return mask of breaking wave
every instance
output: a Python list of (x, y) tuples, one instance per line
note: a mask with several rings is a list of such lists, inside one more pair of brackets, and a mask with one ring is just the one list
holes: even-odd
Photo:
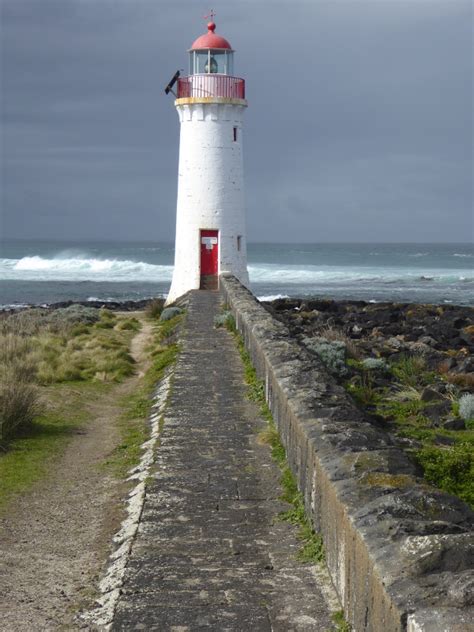
[(474, 281), (474, 272), (467, 270), (448, 271), (444, 270), (431, 270), (424, 272), (417, 269), (398, 268), (342, 267), (293, 266), (287, 265), (285, 267), (269, 264), (249, 265), (249, 272), (250, 280), (254, 283), (270, 283), (282, 287), (286, 285), (343, 283), (404, 284), (414, 284), (430, 282), (444, 284), (470, 281)]
[(93, 258), (78, 255), (66, 258), (59, 256), (52, 258), (44, 258), (40, 256), (27, 256), (20, 259), (0, 259), (0, 279), (7, 280), (50, 281), (96, 281), (119, 282), (135, 281), (146, 282), (170, 281), (173, 267), (169, 265), (157, 265), (139, 261)]
[[(97, 258), (77, 253), (64, 253), (52, 258), (47, 258), (36, 255), (24, 257), (20, 259), (0, 259), (0, 280), (19, 281), (68, 281), (166, 283), (171, 281), (173, 265), (155, 264), (138, 261), (107, 258)], [(285, 291), (285, 287), (296, 285), (353, 283), (384, 284), (405, 283), (415, 284), (422, 283), (443, 284), (474, 281), (474, 272), (468, 269), (444, 270), (429, 269), (425, 270), (393, 267), (315, 266), (317, 265), (259, 263), (249, 265), (249, 274), (252, 284), (276, 287), (276, 292), (265, 292), (265, 294), (280, 294), (279, 290)]]

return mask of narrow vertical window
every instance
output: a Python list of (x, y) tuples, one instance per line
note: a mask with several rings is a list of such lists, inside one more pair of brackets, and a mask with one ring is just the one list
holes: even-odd
[(233, 127), (233, 141), (236, 142), (237, 142), (237, 132), (238, 128), (237, 127)]
[(237, 250), (240, 251), (241, 251), (241, 244), (242, 236), (238, 235), (237, 238)]

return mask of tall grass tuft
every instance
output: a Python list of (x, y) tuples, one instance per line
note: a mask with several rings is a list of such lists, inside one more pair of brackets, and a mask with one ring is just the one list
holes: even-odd
[(159, 318), (164, 307), (164, 299), (155, 298), (148, 304), (145, 310), (147, 317), (154, 319)]
[(6, 441), (16, 432), (32, 423), (39, 410), (39, 395), (34, 382), (36, 371), (36, 366), (32, 354), (32, 348), (30, 342), (26, 339), (16, 335), (9, 333), (0, 335), (0, 441)]

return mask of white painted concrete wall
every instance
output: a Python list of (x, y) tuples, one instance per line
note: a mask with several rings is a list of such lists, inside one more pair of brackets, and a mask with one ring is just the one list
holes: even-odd
[[(198, 289), (200, 284), (200, 229), (219, 230), (219, 273), (229, 272), (236, 276), (244, 285), (248, 285), (244, 192), (243, 181), (242, 118), (245, 105), (218, 103), (203, 103), (181, 104), (176, 105), (181, 124), (180, 136), (175, 262), (171, 287), (167, 300), (168, 305), (191, 289)], [(237, 141), (234, 142), (233, 127), (237, 127)], [(237, 236), (241, 236), (241, 248), (239, 252)]]

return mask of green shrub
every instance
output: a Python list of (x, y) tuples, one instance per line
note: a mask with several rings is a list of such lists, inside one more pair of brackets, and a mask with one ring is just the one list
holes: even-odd
[(312, 352), (316, 354), (326, 367), (330, 373), (336, 376), (341, 377), (345, 376), (348, 371), (346, 365), (346, 346), (344, 342), (340, 340), (329, 340), (323, 337), (317, 337), (309, 338), (307, 337), (303, 339), (304, 345)]
[(426, 359), (420, 355), (406, 356), (405, 355), (400, 357), (397, 361), (392, 364), (391, 369), (394, 376), (402, 383), (409, 386), (416, 386), (426, 382), (424, 373), (426, 368)]
[(113, 321), (109, 319), (103, 319), (105, 320), (101, 320), (94, 325), (96, 328), (101, 329), (113, 329), (115, 325), (114, 321)]
[(162, 310), (159, 321), (167, 321), (172, 319), (176, 316), (181, 314), (182, 312), (181, 308), (175, 307), (169, 307)]
[(116, 327), (118, 331), (126, 330), (130, 330), (137, 331), (140, 329), (140, 325), (139, 321), (135, 318), (127, 318), (129, 319), (122, 320), (118, 323)]
[(418, 398), (408, 398), (402, 401), (398, 400), (398, 396), (391, 399), (386, 399), (380, 403), (379, 412), (385, 416), (393, 418), (402, 423), (409, 421), (416, 418), (419, 421), (426, 421), (422, 414), (425, 404)]
[(370, 357), (362, 360), (361, 365), (363, 369), (370, 371), (377, 371), (384, 372), (388, 370), (389, 368), (387, 364), (383, 359), (379, 358), (374, 358)]
[(222, 313), (215, 316), (214, 319), (214, 325), (216, 328), (223, 327), (227, 327), (228, 323), (233, 322), (234, 318), (231, 312), (226, 310)]
[(61, 308), (50, 311), (48, 318), (49, 323), (54, 324), (55, 322), (60, 323), (67, 323), (71, 325), (80, 323), (85, 324), (93, 324), (99, 320), (100, 316), (100, 309), (75, 304), (65, 308)]
[(378, 402), (379, 398), (378, 394), (374, 386), (370, 373), (364, 371), (361, 375), (357, 375), (347, 386), (347, 390), (358, 403), (363, 406), (369, 406), (374, 405)]
[(320, 333), (323, 338), (330, 341), (336, 341), (343, 342), (345, 346), (346, 352), (346, 356), (351, 359), (356, 360), (360, 359), (360, 353), (355, 342), (345, 333), (341, 330), (331, 325), (327, 325), (321, 329)]
[(19, 430), (32, 422), (39, 411), (39, 398), (35, 383), (35, 379), (37, 367), (33, 354), (33, 348), (30, 340), (10, 334), (0, 336), (0, 440), (5, 440), (9, 438)]
[(38, 392), (36, 388), (33, 384), (16, 380), (13, 376), (9, 378), (2, 377), (0, 388), (0, 441), (8, 439), (16, 432), (32, 423), (34, 419), (39, 412), (39, 403)]
[(434, 485), (447, 492), (455, 495), (474, 507), (474, 454), (473, 447), (467, 443), (461, 443), (448, 448), (442, 447), (426, 447), (416, 452), (416, 458), (423, 468), (425, 478)]
[(0, 320), (0, 332), (5, 334), (10, 333), (26, 337), (35, 335), (42, 332), (70, 335), (71, 330), (77, 325), (88, 325), (93, 324), (99, 320), (100, 316), (99, 310), (95, 308), (78, 305), (72, 305), (66, 308), (51, 309), (41, 308), (34, 308), (25, 310), (8, 316)]
[(164, 299), (156, 298), (151, 301), (147, 306), (145, 310), (147, 317), (155, 319), (160, 316), (164, 306)]
[(467, 422), (474, 422), (474, 394), (464, 394), (459, 400), (459, 416)]
[(88, 325), (86, 324), (81, 323), (72, 327), (70, 334), (75, 337), (85, 334), (87, 334), (90, 330)]

